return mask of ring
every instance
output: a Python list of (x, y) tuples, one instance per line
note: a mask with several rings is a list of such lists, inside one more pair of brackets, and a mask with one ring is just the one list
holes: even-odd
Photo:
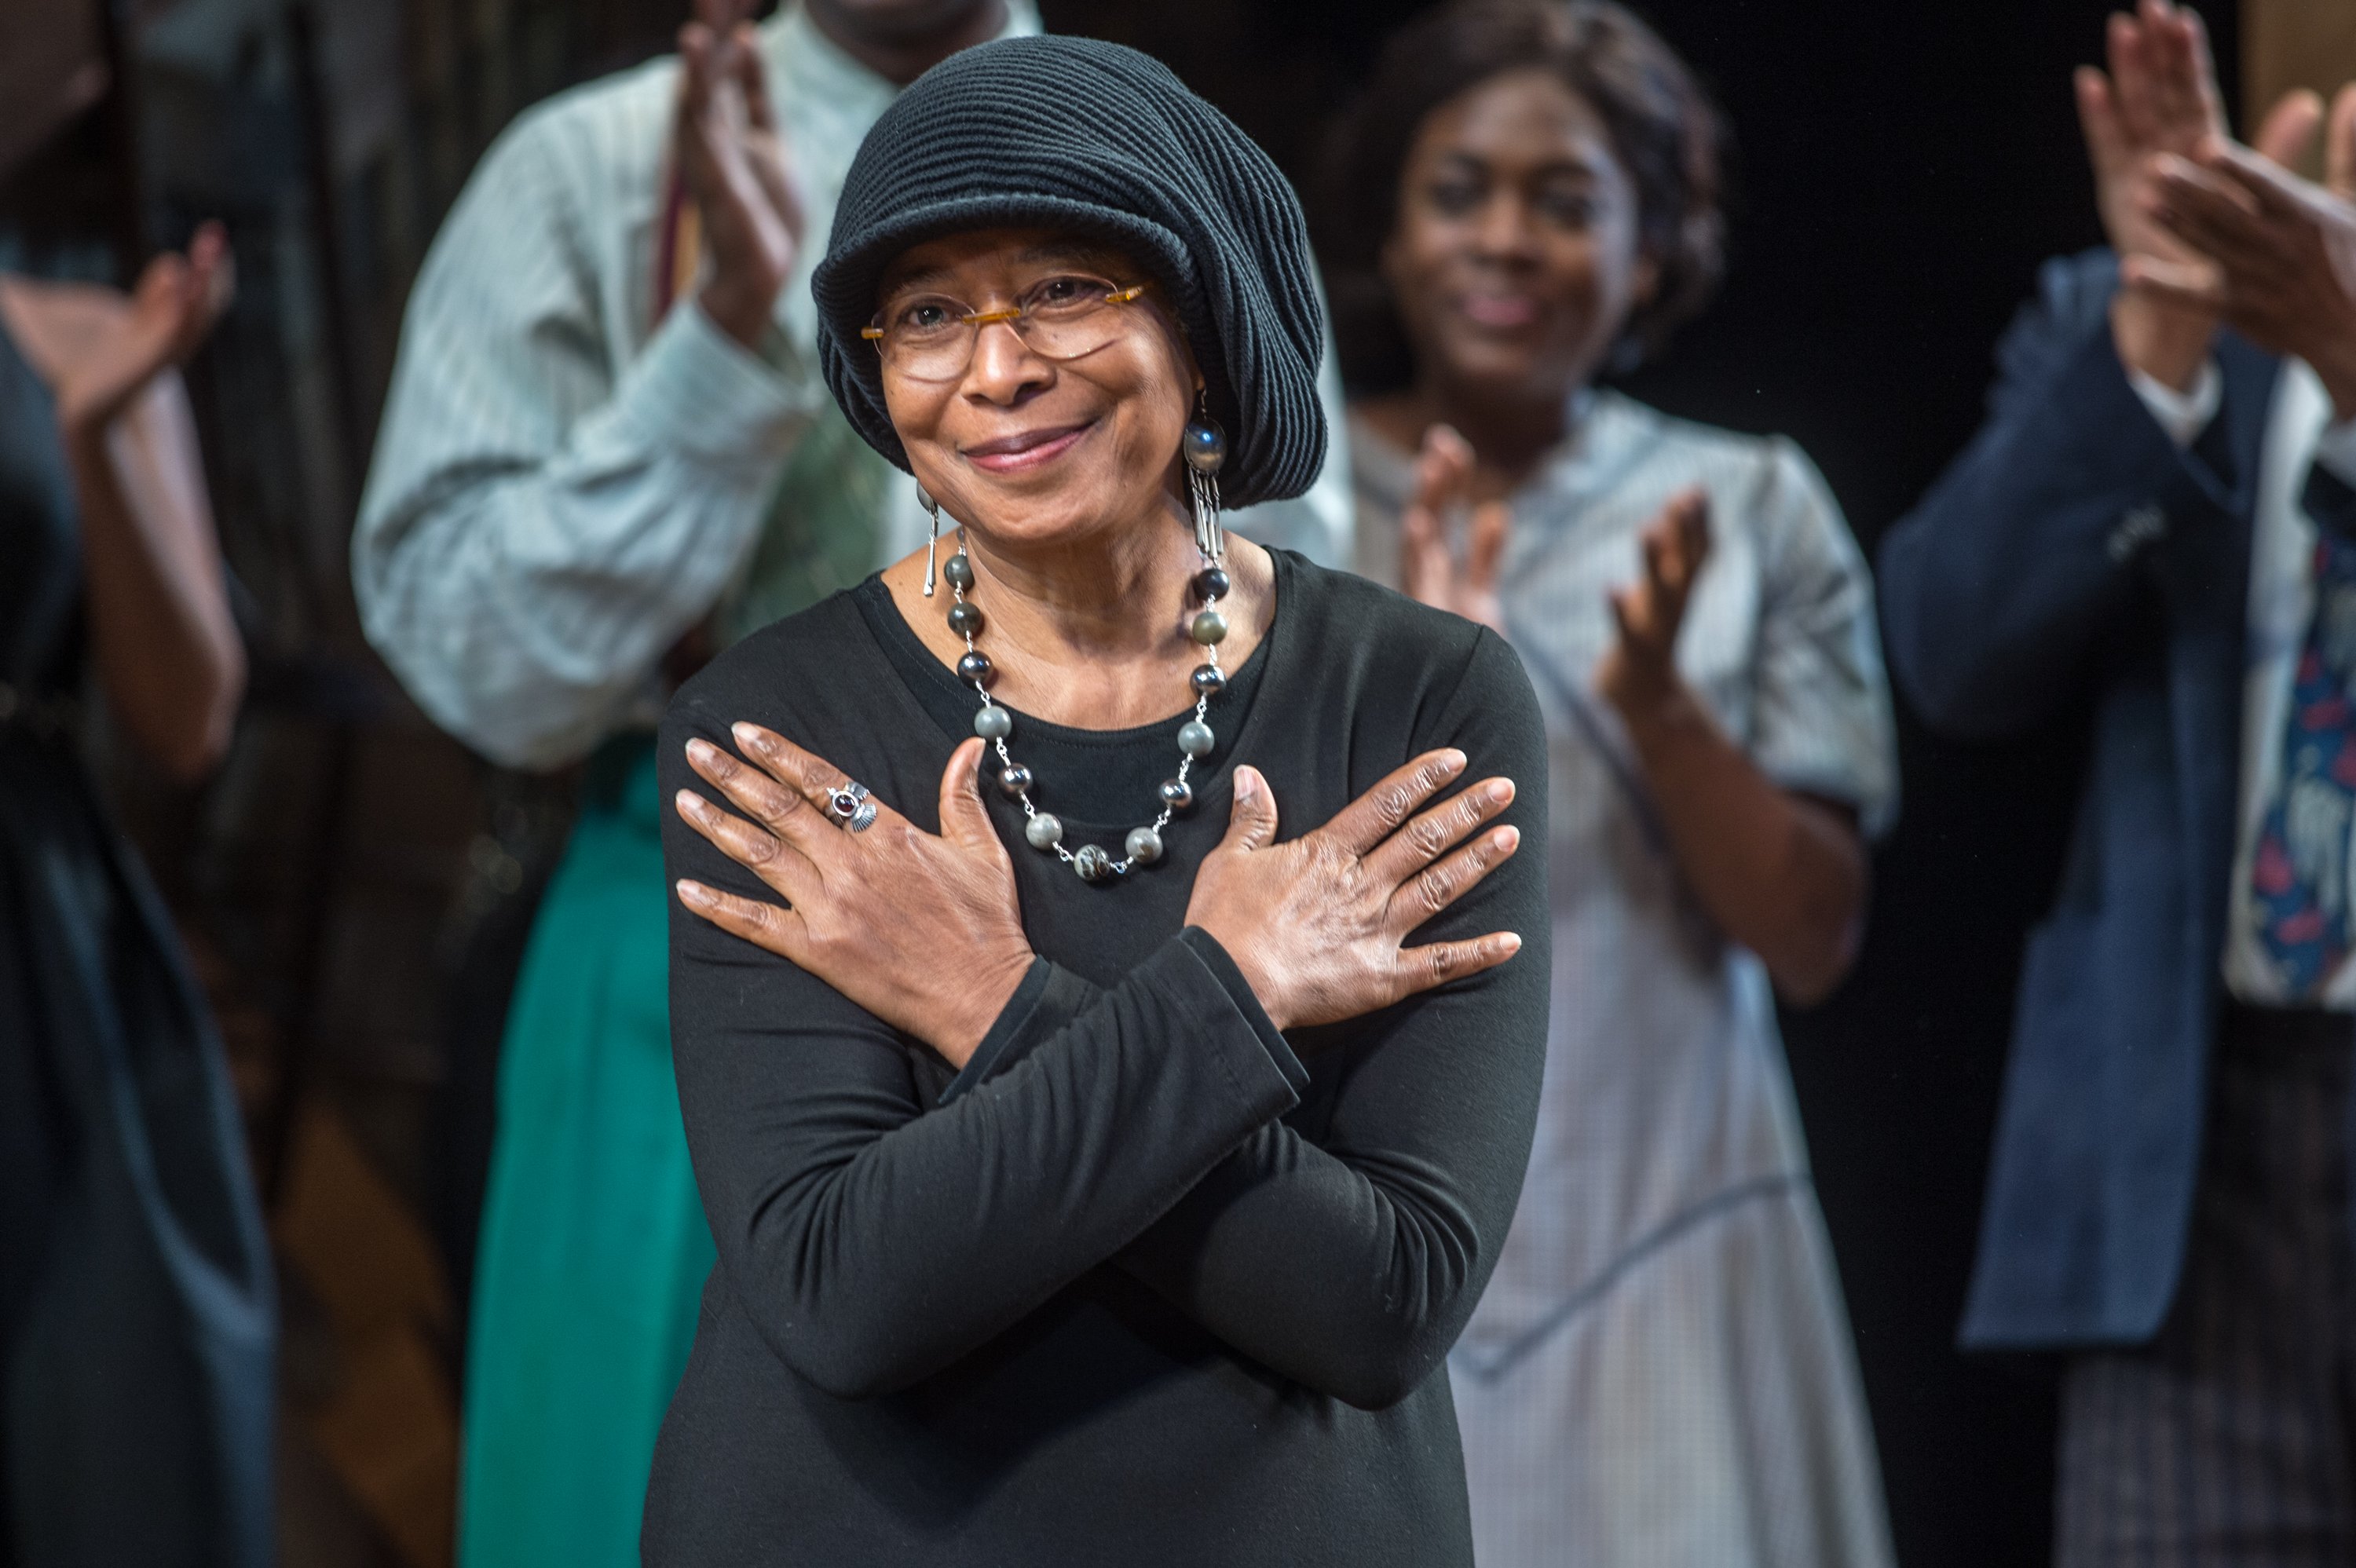
[(841, 826), (854, 833), (864, 831), (876, 819), (877, 808), (871, 799), (867, 787), (854, 781), (847, 781), (844, 785), (829, 791), (826, 808), (828, 815)]

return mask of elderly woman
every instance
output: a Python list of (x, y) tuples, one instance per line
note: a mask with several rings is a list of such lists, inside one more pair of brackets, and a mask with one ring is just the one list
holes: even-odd
[(682, 1110), (719, 1260), (657, 1455), (644, 1537), (648, 1563), (1468, 1563), (1471, 1531), (1443, 1357), (1476, 1301), (1510, 1219), (1536, 1106), (1546, 1004), (1545, 919), (1542, 866), (1512, 851), (1542, 832), (1543, 731), (1518, 662), (1492, 632), (1219, 532), (1217, 507), (1299, 493), (1317, 473), (1325, 439), (1313, 384), (1322, 333), (1299, 207), (1263, 154), (1151, 60), (1109, 44), (1036, 37), (983, 46), (933, 69), (884, 114), (856, 157), (815, 286), (827, 379), (855, 427), (924, 485), (957, 538), (740, 644), (680, 691), (662, 740), (675, 802), (672, 1032)]
[(1528, 1179), (1495, 1276), (1451, 1361), (1483, 1568), (1563, 1563), (1854, 1568), (1890, 1558), (1872, 1439), (1779, 1040), (1772, 992), (1805, 1004), (1835, 987), (1856, 952), (1867, 892), (1864, 832), (1893, 805), (1894, 765), (1869, 581), (1831, 495), (1796, 446), (1676, 421), (1594, 382), (1636, 364), (1705, 301), (1719, 272), (1719, 123), (1685, 67), (1656, 37), (1615, 5), (1476, 0), (1440, 10), (1395, 40), (1366, 91), (1346, 170), (1337, 303), (1369, 307), (1368, 334), (1344, 341), (1362, 393), (1354, 407), (1363, 568), (1505, 632), (1539, 690), (1550, 736), (1554, 998), (1542, 1109)]

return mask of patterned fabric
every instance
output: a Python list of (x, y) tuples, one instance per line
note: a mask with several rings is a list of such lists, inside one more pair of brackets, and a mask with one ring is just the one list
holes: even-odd
[(2297, 666), (2275, 792), (2253, 856), (2252, 890), (2259, 937), (2294, 998), (2313, 997), (2351, 950), (2350, 844), (2356, 798), (2356, 544), (2324, 534), (2310, 552), (2315, 610), (2306, 645)]
[[(1679, 667), (1729, 733), (1780, 784), (1855, 805), (1870, 827), (1886, 824), (1895, 805), (1895, 763), (1869, 579), (1831, 496), (1795, 446), (1684, 423), (1608, 391), (1593, 398), (1571, 438), (1515, 496), (1503, 607), (1548, 721), (1554, 973), (1547, 1066), (1529, 1175), (1494, 1277), (1451, 1363), (1483, 1568), (1635, 1564), (1670, 1568), (1879, 1568), (1891, 1561), (1877, 1458), (1762, 967), (1719, 935), (1682, 882), (1615, 715), (1591, 695), (1592, 671), (1614, 634), (1606, 594), (1639, 573), (1638, 533), (1672, 493), (1697, 483), (1712, 496), (1712, 557), (1695, 589), (1678, 645)], [(1399, 513), (1412, 488), (1411, 461), (1362, 422), (1355, 430), (1361, 571), (1396, 582)]]
[[(2227, 991), (2241, 1001), (2273, 1007), (2311, 1001), (2343, 1010), (2356, 1008), (2356, 968), (2338, 961), (2346, 951), (2347, 859), (2351, 829), (2346, 787), (2332, 781), (2337, 756), (2299, 731), (2308, 719), (2328, 729), (2331, 718), (2324, 682), (2355, 674), (2348, 644), (2356, 627), (2338, 624), (2352, 612), (2327, 604), (2318, 584), (2344, 571), (2322, 547), (2308, 488), (2319, 475), (2356, 480), (2356, 420), (2332, 424), (2330, 400), (2311, 368), (2295, 359), (2286, 361), (2269, 408), (2255, 475), (2242, 706), (2237, 841), (2222, 965)], [(2136, 389), (2177, 445), (2190, 446), (2216, 416), (2222, 400), (2170, 399), (2148, 381)], [(2293, 796), (2281, 781), (2297, 776), (2309, 749), (2320, 776)], [(2335, 813), (2340, 821), (2335, 835), (2323, 818)], [(2289, 891), (2304, 880), (2305, 895)]]
[(2078, 1357), (2065, 1376), (2059, 1455), (2056, 1558), (2061, 1568), (2336, 1568), (2356, 1560), (2356, 1266), (2348, 1211), (2351, 1026), (2344, 1019), (2231, 1010), (2213, 1074), (2209, 1134), (2184, 1278), (2169, 1320), (2150, 1346)]

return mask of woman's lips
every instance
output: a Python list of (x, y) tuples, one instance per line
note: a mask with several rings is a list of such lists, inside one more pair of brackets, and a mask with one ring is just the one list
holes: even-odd
[(1536, 324), (1539, 312), (1537, 301), (1526, 295), (1473, 293), (1462, 296), (1458, 303), (1461, 313), (1476, 325), (1497, 330), (1515, 330), (1526, 328)]
[(967, 447), (963, 454), (977, 466), (990, 472), (1001, 474), (1023, 471), (1047, 464), (1069, 449), (1092, 428), (1094, 421), (1078, 424), (1028, 432)]

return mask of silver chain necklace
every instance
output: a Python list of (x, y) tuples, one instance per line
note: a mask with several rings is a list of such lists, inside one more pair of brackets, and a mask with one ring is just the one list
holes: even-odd
[(1085, 844), (1076, 850), (1065, 845), (1065, 826), (1057, 816), (1039, 809), (1032, 797), (1033, 772), (1013, 759), (1007, 743), (1014, 730), (1012, 712), (995, 700), (989, 689), (996, 667), (974, 640), (985, 624), (981, 611), (965, 597), (977, 580), (960, 527), (958, 551), (943, 567), (955, 601), (947, 613), (950, 629), (963, 639), (967, 651), (958, 661), (957, 674), (980, 694), (982, 703), (974, 719), (974, 731), (993, 745), (1000, 765), (998, 783), (1002, 793), (1019, 804), (1026, 818), (1024, 836), (1031, 847), (1057, 856), (1087, 883), (1108, 882), (1160, 859), (1163, 852), (1162, 835), (1173, 814), (1192, 806), (1195, 793), (1188, 776), (1194, 764), (1215, 750), (1215, 736), (1206, 720), (1209, 699), (1226, 688), (1227, 678), (1220, 665), (1219, 645), (1227, 634), (1227, 622), (1216, 604), (1229, 591), (1229, 579), (1211, 549), (1204, 550), (1205, 567), (1190, 581), (1201, 607), (1189, 622), (1189, 635), (1206, 658), (1189, 677), (1195, 701), (1192, 718), (1181, 725), (1176, 737), (1181, 757), (1175, 775), (1159, 786), (1160, 809), (1152, 823), (1129, 831), (1119, 859), (1098, 844)]

